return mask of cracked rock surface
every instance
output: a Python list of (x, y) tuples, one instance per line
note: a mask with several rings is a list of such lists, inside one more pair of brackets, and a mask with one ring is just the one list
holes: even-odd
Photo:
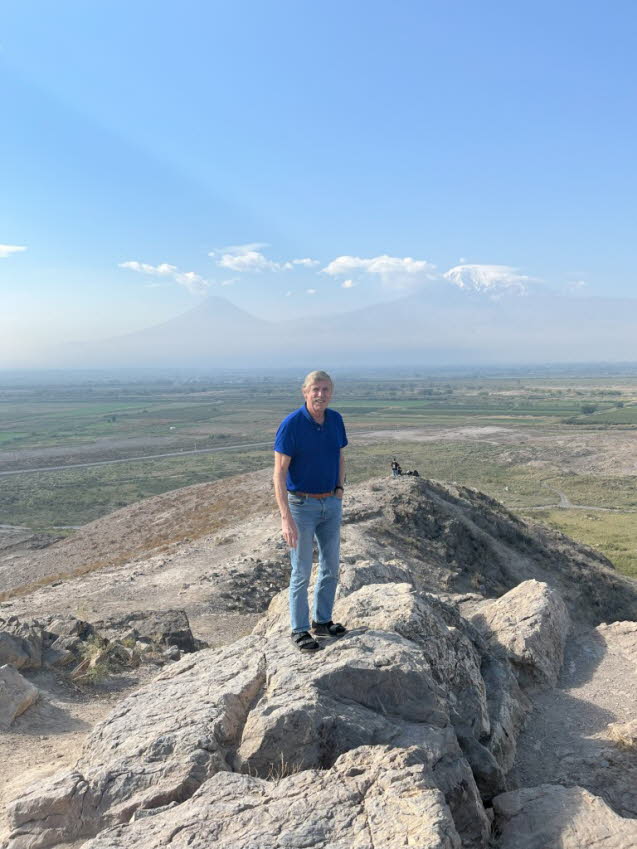
[[(636, 646), (637, 590), (600, 556), (561, 537), (537, 531), (479, 492), (416, 479), (364, 483), (349, 490), (343, 526), (342, 572), (335, 616), (350, 629), (341, 640), (325, 639), (316, 655), (302, 655), (289, 640), (285, 584), (286, 560), (270, 518), (250, 519), (235, 529), (234, 541), (246, 536), (251, 552), (225, 537), (216, 546), (229, 552), (226, 571), (219, 550), (212, 570), (204, 543), (191, 542), (169, 562), (135, 565), (140, 587), (130, 589), (123, 620), (107, 609), (109, 624), (129, 628), (132, 604), (152, 582), (165, 611), (174, 607), (175, 570), (191, 566), (191, 576), (179, 591), (188, 612), (208, 604), (211, 617), (240, 602), (232, 593), (248, 592), (246, 609), (255, 610), (273, 600), (252, 634), (220, 649), (205, 649), (164, 669), (155, 679), (121, 700), (90, 734), (74, 766), (30, 787), (9, 805), (11, 833), (3, 849), (45, 849), (50, 846), (96, 849), (148, 849), (161, 846), (337, 849), (411, 846), (447, 849), (586, 849), (602, 845), (618, 849), (637, 844), (614, 842), (622, 830), (632, 840), (635, 811), (631, 745), (634, 714), (607, 705), (593, 716), (595, 735), (585, 736), (591, 715), (572, 710), (578, 683), (590, 698), (632, 687)], [(105, 594), (118, 591), (96, 573), (86, 583)], [(51, 607), (65, 588), (52, 587), (38, 603)], [(576, 727), (565, 734), (569, 715), (576, 716)], [(581, 843), (562, 842), (573, 833)]]
[(330, 771), (310, 770), (274, 781), (232, 773), (220, 773), (210, 780), (185, 804), (106, 831), (85, 845), (85, 849), (121, 849), (126, 846), (147, 849), (169, 845), (174, 848), (205, 849), (213, 845), (218, 849), (277, 849), (284, 846), (308, 849), (395, 849), (414, 845), (422, 849), (461, 849), (462, 845), (443, 795), (437, 787), (428, 765), (419, 750), (375, 746), (360, 748), (339, 757)]

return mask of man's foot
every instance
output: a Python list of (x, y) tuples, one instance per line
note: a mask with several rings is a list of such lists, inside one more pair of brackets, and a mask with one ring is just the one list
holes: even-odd
[(337, 637), (343, 636), (348, 631), (341, 623), (335, 623), (330, 620), (328, 623), (322, 623), (312, 622), (312, 630), (314, 634), (318, 636)]
[(319, 643), (307, 632), (296, 633), (292, 632), (291, 637), (292, 641), (300, 651), (309, 653), (314, 652), (320, 649)]

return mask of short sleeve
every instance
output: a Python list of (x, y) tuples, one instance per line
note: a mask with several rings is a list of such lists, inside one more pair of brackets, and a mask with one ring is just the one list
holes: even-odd
[(274, 450), (279, 453), (292, 457), (295, 455), (296, 442), (293, 428), (288, 420), (284, 420), (279, 427), (275, 439)]
[(340, 431), (339, 436), (340, 438), (339, 443), (340, 443), (339, 447), (342, 448), (346, 447), (348, 443), (345, 426), (342, 418), (339, 413), (339, 426), (340, 424), (339, 431)]

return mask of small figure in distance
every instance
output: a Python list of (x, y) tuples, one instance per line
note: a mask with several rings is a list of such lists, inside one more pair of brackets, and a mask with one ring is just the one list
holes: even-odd
[(400, 466), (395, 457), (394, 457), (391, 463), (391, 467), (392, 477), (397, 477), (402, 475), (402, 470)]
[(407, 476), (411, 476), (420, 477), (419, 472), (415, 469), (413, 470), (407, 470), (404, 474)]

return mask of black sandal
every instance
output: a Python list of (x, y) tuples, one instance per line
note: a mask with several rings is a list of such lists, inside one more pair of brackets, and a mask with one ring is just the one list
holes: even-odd
[(320, 649), (319, 643), (307, 632), (296, 633), (292, 632), (291, 637), (292, 641), (300, 651), (310, 653)]
[(314, 634), (318, 636), (339, 637), (347, 633), (347, 629), (342, 624), (331, 621), (323, 623), (312, 622), (312, 630)]

